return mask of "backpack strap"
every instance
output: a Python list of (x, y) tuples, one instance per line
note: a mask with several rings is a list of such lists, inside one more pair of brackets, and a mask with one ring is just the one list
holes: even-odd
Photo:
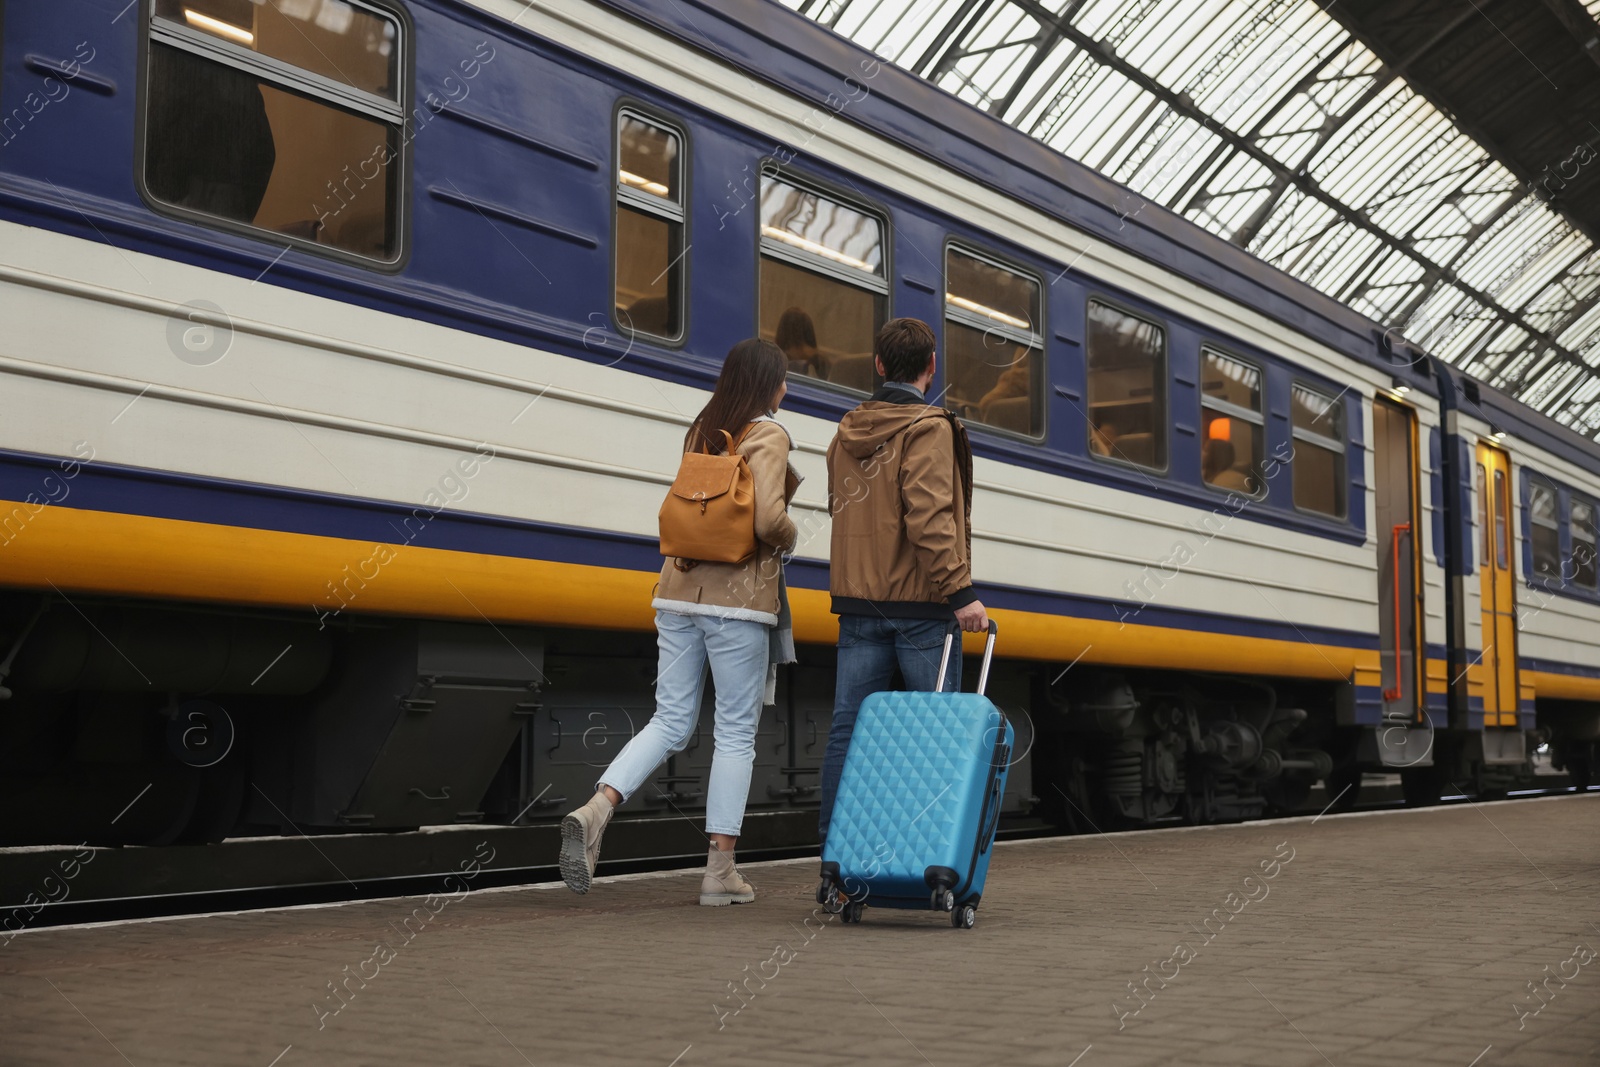
[[(732, 436), (727, 430), (718, 430), (717, 433), (721, 434), (725, 440), (726, 446), (723, 455), (732, 456), (745, 437), (749, 433), (750, 427), (746, 427), (737, 437)], [(701, 449), (705, 454), (715, 454), (710, 452), (710, 442), (703, 433)]]
[(967, 552), (967, 560), (971, 560), (971, 520), (974, 472), (970, 440), (964, 424), (956, 413), (946, 408), (935, 408), (930, 406), (930, 410), (914, 419), (907, 429), (926, 419), (939, 418), (948, 422), (952, 435), (952, 449), (955, 475), (961, 491), (966, 519), (965, 537)]

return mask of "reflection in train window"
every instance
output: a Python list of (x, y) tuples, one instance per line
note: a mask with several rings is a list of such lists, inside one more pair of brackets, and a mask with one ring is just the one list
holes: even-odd
[(1561, 577), (1560, 535), (1556, 492), (1553, 487), (1537, 479), (1531, 479), (1529, 501), (1530, 536), (1533, 576), (1548, 581), (1559, 581)]
[(1040, 321), (1040, 285), (1037, 280), (988, 260), (952, 247), (946, 253), (945, 360), (946, 404), (968, 420), (1033, 437), (1043, 434), (1044, 387), (1042, 327)]
[(1584, 589), (1593, 590), (1597, 588), (1597, 576), (1600, 572), (1600, 563), (1597, 559), (1597, 551), (1600, 547), (1597, 543), (1597, 526), (1596, 505), (1591, 501), (1575, 497), (1571, 505), (1572, 575), (1573, 583)]
[(1478, 504), (1478, 519), (1479, 567), (1487, 567), (1490, 563), (1491, 531), (1486, 469), (1483, 463), (1478, 463), (1476, 467), (1475, 487)]
[(1207, 483), (1225, 490), (1252, 495), (1262, 492), (1261, 475), (1264, 421), (1261, 400), (1261, 372), (1254, 366), (1207, 348), (1202, 350), (1202, 476)]
[(682, 335), (684, 277), (681, 134), (625, 109), (618, 113), (616, 194), (617, 200), (615, 251), (615, 317), (622, 332), (675, 339)]
[(324, 0), (320, 4), (303, 0), (154, 0), (156, 24), (168, 32), (178, 31), (198, 42), (235, 45), (255, 58), (342, 84), (359, 92), (398, 102), (399, 51), (395, 46), (398, 29), (393, 19), (386, 14), (346, 0)]
[(1494, 501), (1495, 521), (1496, 565), (1499, 570), (1509, 569), (1509, 513), (1505, 483), (1505, 472), (1497, 469), (1494, 473)]
[(765, 172), (761, 178), (760, 337), (774, 341), (787, 354), (790, 373), (809, 376), (855, 391), (870, 392), (878, 380), (873, 364), (873, 339), (886, 318), (888, 286), (885, 275), (881, 221), (876, 217)]
[(307, 241), (385, 262), (399, 259), (401, 133), (406, 115), (399, 82), (401, 46), (398, 21), (379, 10), (352, 2), (312, 5), (292, 0), (158, 0), (152, 5), (144, 155), (144, 183), (151, 197), (173, 207)]
[(1089, 300), (1087, 334), (1089, 442), (1091, 453), (1162, 470), (1166, 464), (1166, 361), (1164, 328), (1099, 301)]
[(1292, 463), (1293, 501), (1296, 507), (1336, 517), (1344, 516), (1346, 487), (1344, 412), (1341, 397), (1332, 397), (1296, 381), (1291, 389), (1291, 414), (1294, 454)]

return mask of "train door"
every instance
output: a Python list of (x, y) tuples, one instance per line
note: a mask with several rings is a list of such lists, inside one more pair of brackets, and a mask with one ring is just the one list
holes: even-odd
[[(1416, 422), (1413, 410), (1380, 397), (1373, 404), (1374, 481), (1378, 583), (1380, 656), (1384, 725), (1408, 727), (1419, 724), (1422, 707), (1418, 624), (1420, 601), (1418, 576)], [(1414, 751), (1401, 741), (1407, 731), (1385, 729), (1389, 743), (1382, 744), (1386, 763), (1409, 765), (1425, 761), (1426, 743)]]
[(1510, 462), (1507, 452), (1481, 441), (1476, 452), (1475, 484), (1478, 502), (1479, 554), (1483, 652), (1480, 659), (1483, 682), (1484, 726), (1517, 726), (1518, 686), (1516, 659), (1516, 612), (1514, 596), (1514, 539), (1512, 535)]

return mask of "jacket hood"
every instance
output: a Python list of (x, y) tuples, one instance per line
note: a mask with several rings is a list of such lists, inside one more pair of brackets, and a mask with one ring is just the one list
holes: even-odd
[(886, 442), (904, 430), (919, 418), (928, 414), (929, 406), (919, 403), (912, 404), (875, 401), (866, 401), (846, 414), (841, 421), (838, 432), (839, 445), (852, 456), (862, 460), (871, 455)]

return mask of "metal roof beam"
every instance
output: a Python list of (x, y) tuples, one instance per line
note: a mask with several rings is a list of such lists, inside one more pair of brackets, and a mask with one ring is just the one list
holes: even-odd
[(937, 82), (944, 72), (960, 58), (947, 58), (954, 49), (949, 42), (963, 38), (989, 9), (995, 6), (1003, 6), (1009, 0), (965, 0), (961, 7), (950, 15), (923, 53), (910, 68), (914, 72), (933, 82)]
[(1088, 0), (1072, 0), (1058, 18), (1053, 18), (1047, 23), (1041, 23), (1042, 31), (1034, 53), (1005, 95), (1000, 99), (992, 103), (988, 110), (992, 114), (1002, 117), (1009, 108), (1013, 106), (1017, 98), (1031, 78), (1064, 38), (1060, 28), (1070, 23)]
[[(1301, 157), (1300, 166), (1306, 167), (1355, 116), (1361, 114), (1369, 104), (1385, 90), (1395, 77), (1405, 77), (1410, 65), (1471, 17), (1472, 12), (1468, 9), (1442, 25), (1420, 45), (1394, 65), (1388, 65), (1373, 74), (1373, 85), (1335, 121), (1326, 125), (1319, 137)], [(1355, 39), (1354, 34), (1327, 53), (1319, 64), (1258, 121), (1247, 136), (1259, 141), (1263, 127), (1280, 111), (1317, 81), (1316, 74), (1328, 66)], [(1287, 187), (1287, 181), (1276, 182), (1272, 194), (1230, 239), (1241, 247), (1247, 247), (1271, 216)]]
[(1580, 49), (1591, 61), (1600, 67), (1600, 27), (1579, 0), (1544, 0), (1545, 4), (1573, 37)]
[[(1332, 208), (1344, 221), (1371, 234), (1390, 247), (1414, 260), (1426, 271), (1438, 274), (1484, 306), (1495, 309), (1503, 319), (1554, 349), (1560, 358), (1581, 366), (1587, 366), (1552, 338), (1490, 296), (1466, 284), (1453, 271), (1427, 258), (1372, 222), (1366, 215), (1329, 194), (1305, 170), (1293, 171), (1245, 137), (1218, 123), (1196, 105), (1187, 95), (1171, 90), (1140, 69), (1118, 56), (1116, 52), (1073, 26), (1063, 25), (1061, 29), (1063, 35), (1179, 114), (1204, 127), (1275, 174)], [(1040, 21), (1054, 17), (1033, 0), (1009, 0)]]
[(1600, 285), (1585, 299), (1575, 301), (1561, 320), (1550, 329), (1550, 333), (1555, 336), (1559, 336), (1574, 324), (1579, 321), (1595, 307), (1600, 301)]
[[(1594, 63), (1600, 66), (1600, 26), (1577, 0), (1537, 0), (1505, 24), (1503, 4), (1457, 0), (1347, 1), (1306, 0), (1337, 20), (1348, 35), (1330, 43), (1305, 76), (1273, 95), (1257, 88), (1244, 114), (1265, 107), (1247, 131), (1231, 128), (1233, 109), (1209, 115), (1196, 102), (1216, 74), (1237, 77), (1240, 60), (1262, 33), (1277, 33), (1290, 0), (1251, 3), (1234, 35), (1182, 70), (1147, 71), (1129, 61), (1128, 41), (1150, 44), (1145, 17), (1161, 9), (1161, 33), (1194, 28), (1183, 0), (1127, 0), (1097, 39), (1075, 24), (1088, 0), (952, 0), (926, 28), (915, 26), (916, 0), (783, 0), (836, 24), (846, 11), (879, 25), (884, 8), (905, 22), (902, 49), (926, 40), (910, 70), (934, 82), (958, 78), (994, 116), (1011, 117), (1045, 143), (1100, 128), (1083, 113), (1081, 91), (1112, 73), (1146, 95), (1146, 120), (1123, 123), (1121, 140), (1099, 164), (1243, 247), (1271, 244), (1274, 264), (1314, 285), (1325, 267), (1346, 280), (1337, 287), (1324, 275), (1325, 291), (1417, 334), (1418, 345), (1452, 351), (1454, 360), (1544, 409), (1568, 411), (1566, 397), (1591, 392), (1580, 419), (1600, 423), (1595, 337), (1576, 337), (1568, 348), (1556, 340), (1586, 327), (1600, 303), (1600, 215), (1590, 225), (1576, 215), (1582, 202), (1539, 204), (1530, 195), (1535, 154), (1513, 155), (1484, 129), (1520, 144), (1517, 124), (1496, 124), (1481, 107), (1465, 118), (1443, 100), (1454, 84), (1449, 72), (1460, 63), (1514, 64), (1513, 48), (1576, 76), (1588, 67), (1569, 54), (1566, 35), (1550, 22), (1553, 15)], [(1444, 115), (1477, 146), (1383, 142), (1399, 155), (1381, 161), (1381, 180), (1361, 182), (1350, 203), (1320, 184), (1319, 176), (1359, 166), (1349, 155), (1384, 151), (1368, 135), (1396, 136), (1387, 97), (1398, 80)], [(1592, 246), (1551, 270), (1526, 262), (1549, 237), (1550, 209)], [(1529, 88), (1523, 78), (1497, 78), (1487, 101), (1499, 107), (1549, 108), (1543, 84)], [(1473, 288), (1458, 274), (1490, 247), (1496, 250), (1497, 277)], [(1183, 169), (1156, 174), (1152, 163), (1182, 128)], [(1513, 277), (1543, 283), (1513, 305), (1501, 298)], [(1451, 306), (1444, 333), (1415, 317), (1434, 304)], [(1333, 217), (1301, 234), (1295, 206)], [(1324, 121), (1295, 117), (1287, 130), (1264, 132), (1300, 108), (1314, 108)], [(1181, 172), (1184, 178), (1171, 193), (1154, 190)], [(1100, 156), (1072, 141), (1074, 155)], [(1003, 26), (1013, 40), (992, 44)], [(1336, 36), (1319, 20), (1318, 37)], [(1010, 48), (1003, 61), (982, 58)], [(1306, 146), (1289, 153), (1296, 133)]]
[[(1431, 35), (1429, 49), (1415, 49), (1405, 59), (1391, 59), (1376, 28), (1357, 22), (1347, 9), (1334, 2), (1326, 8), (1327, 13), (1351, 31), (1388, 66), (1401, 73), (1410, 88), (1433, 104), (1441, 113), (1450, 116), (1455, 125), (1486, 150), (1525, 186), (1532, 189), (1538, 176), (1526, 173), (1515, 155), (1495, 138), (1488, 135), (1482, 126), (1457, 112), (1431, 86), (1415, 75), (1414, 66), (1424, 53), (1445, 40), (1445, 33)], [(1482, 17), (1491, 28), (1482, 32), (1487, 36), (1503, 36), (1473, 2), (1459, 10), (1451, 25), (1451, 31), (1462, 29), (1473, 19)], [(1600, 232), (1576, 214), (1560, 211), (1568, 223), (1593, 242), (1600, 245)]]

